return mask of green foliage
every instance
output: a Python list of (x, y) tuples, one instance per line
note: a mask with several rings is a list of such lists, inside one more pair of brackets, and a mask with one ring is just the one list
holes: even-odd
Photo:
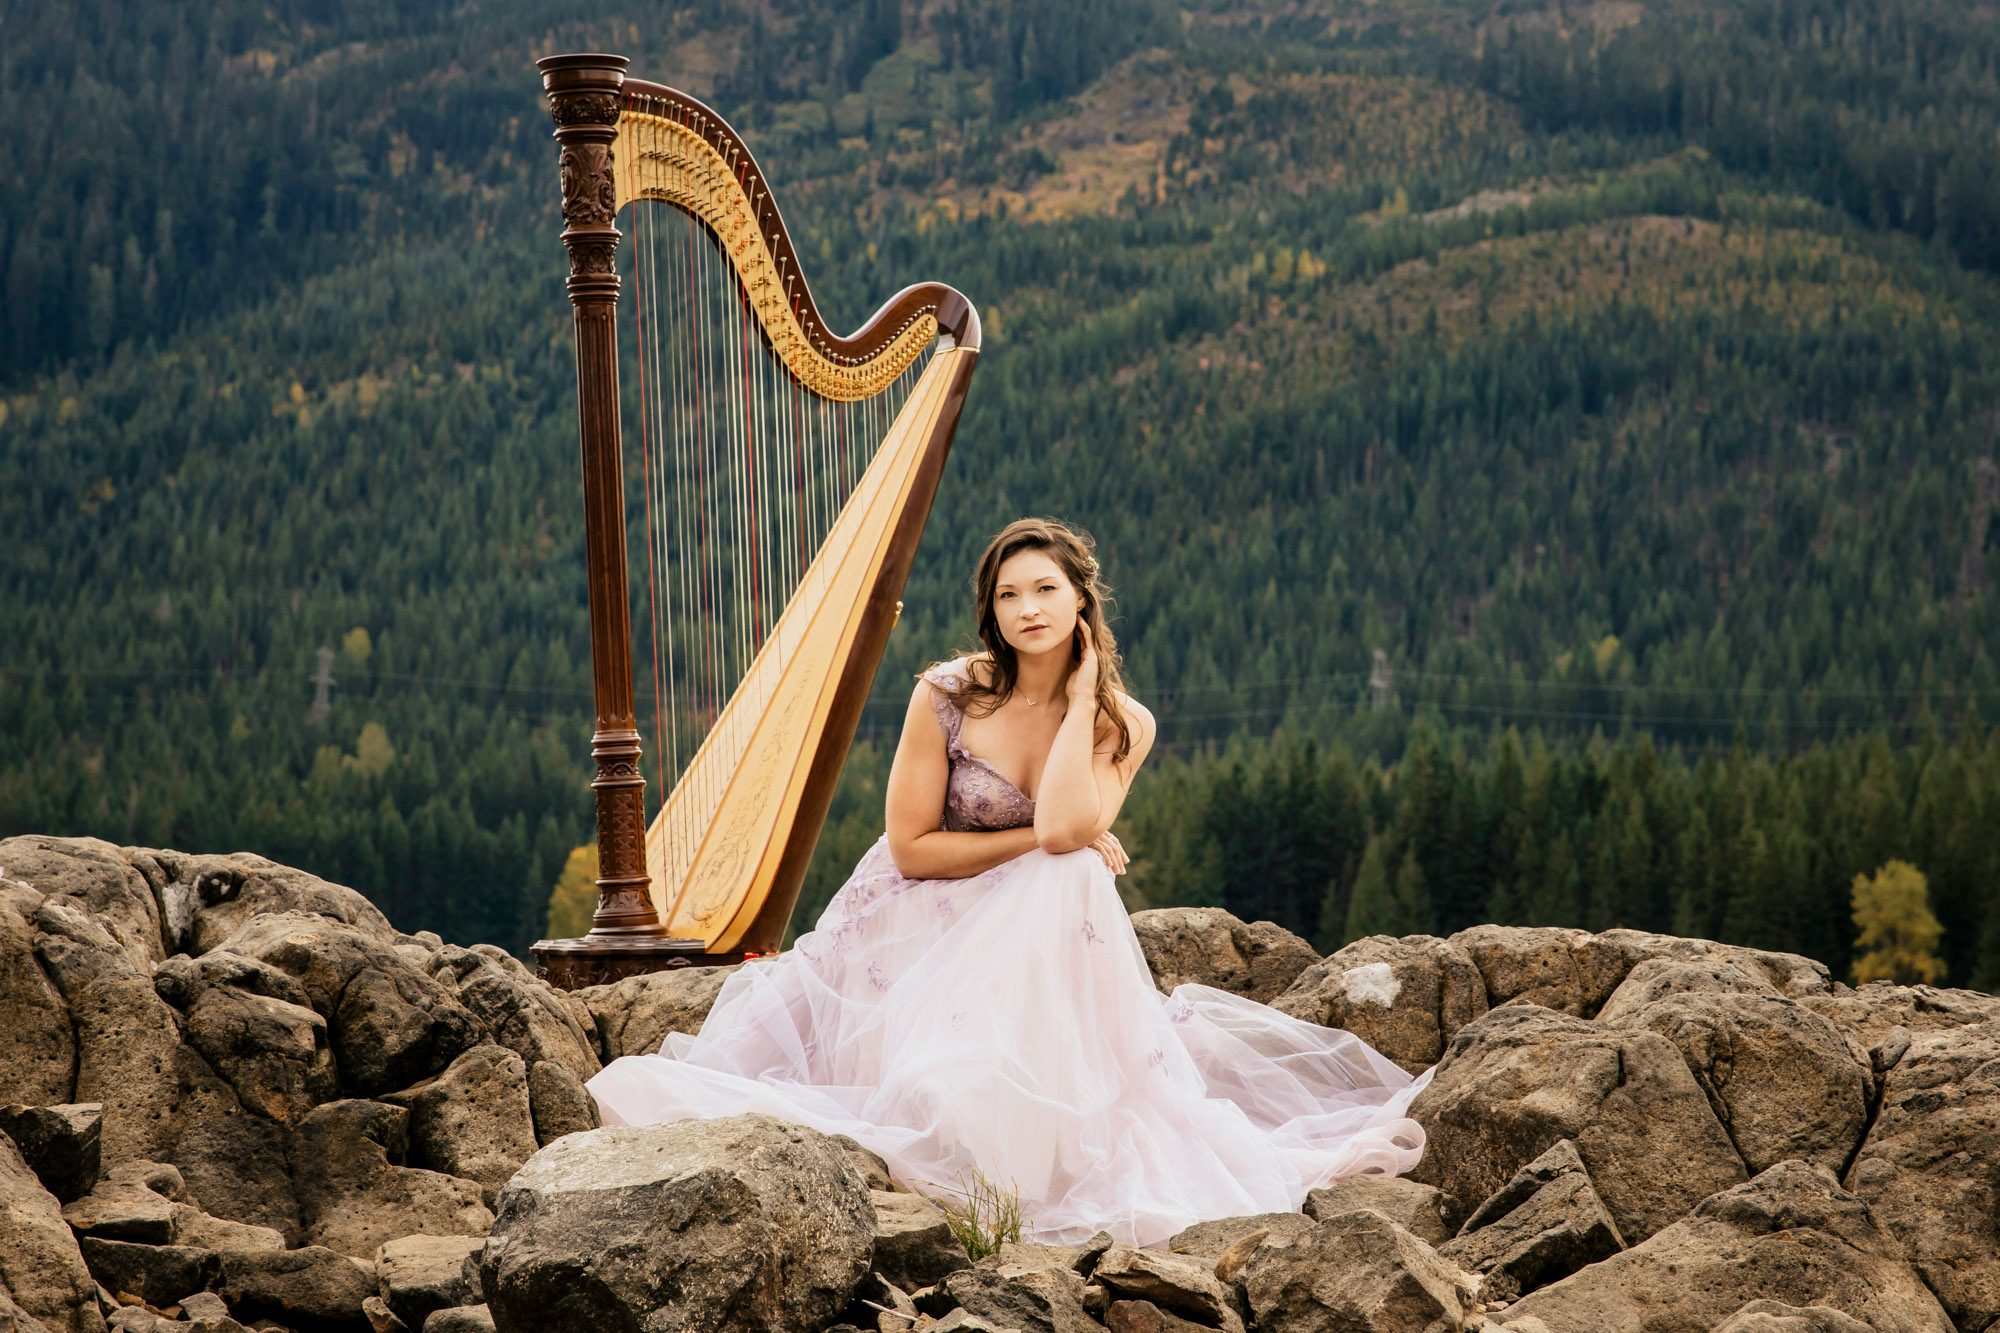
[(1852, 882), (1854, 924), (1860, 931), (1854, 946), (1857, 955), (1851, 970), (1856, 985), (1876, 980), (1889, 980), (1902, 984), (1934, 984), (1943, 978), (1944, 966), (1933, 952), (1943, 928), (1927, 906), (1927, 884), (1924, 874), (1905, 861), (1891, 860), (1872, 875), (1857, 874)]
[(1003, 1244), (1020, 1242), (1022, 1219), (1018, 1189), (1011, 1182), (1004, 1186), (990, 1179), (975, 1166), (960, 1174), (956, 1187), (938, 1187), (939, 1193), (925, 1195), (942, 1210), (953, 1235), (974, 1262), (998, 1252)]
[(545, 938), (568, 939), (581, 937), (590, 930), (598, 896), (595, 882), (599, 869), (597, 844), (593, 841), (571, 850), (549, 896)]

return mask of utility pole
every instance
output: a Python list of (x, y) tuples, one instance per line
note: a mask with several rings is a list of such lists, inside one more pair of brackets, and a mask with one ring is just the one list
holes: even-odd
[(330, 713), (331, 693), (336, 683), (332, 673), (333, 649), (323, 646), (317, 650), (318, 671), (311, 679), (317, 689), (307, 715), (308, 724), (315, 727), (323, 725)]
[(1393, 671), (1386, 651), (1379, 648), (1373, 652), (1373, 665), (1369, 681), (1372, 694), (1372, 708), (1376, 711), (1384, 710), (1389, 706), (1393, 685)]

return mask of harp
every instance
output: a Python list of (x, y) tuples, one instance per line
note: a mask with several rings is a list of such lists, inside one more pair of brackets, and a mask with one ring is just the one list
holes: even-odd
[[(846, 337), (826, 327), (764, 174), (736, 132), (686, 93), (626, 77), (623, 56), (564, 55), (538, 61), (560, 148), (561, 206), (575, 330), (595, 724), (598, 903), (588, 936), (533, 946), (544, 977), (566, 989), (673, 966), (727, 962), (778, 948), (891, 627), (980, 349), (980, 319), (964, 296), (937, 282), (907, 286)], [(638, 601), (651, 626), (651, 653), (634, 649), (622, 416), (636, 417), (646, 557)], [(634, 679), (651, 656), (654, 767), (664, 797), (649, 822)], [(630, 375), (621, 380), (618, 305), (625, 272), (634, 286)], [(633, 233), (622, 258), (620, 221)]]

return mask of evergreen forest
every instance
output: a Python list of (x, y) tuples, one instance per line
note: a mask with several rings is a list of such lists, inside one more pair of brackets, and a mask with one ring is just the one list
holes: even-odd
[(970, 573), (989, 534), (1020, 514), (1054, 514), (1090, 529), (1114, 589), (1126, 686), (1161, 719), (1160, 743), (1126, 806), (1129, 905), (1216, 904), (1333, 946), (1368, 933), (1449, 932), (1480, 921), (1669, 930), (1855, 962), (1854, 879), (1901, 860), (1925, 877), (1944, 983), (2000, 989), (2000, 534), (2000, 18), (1949, 0), (1194, 0), (701, 0), (675, 9), (503, 0), (448, 7), (373, 0), (90, 0), (64, 7), (0, 2), (0, 757), (0, 830), (268, 855), (362, 889), (401, 927), (523, 951), (548, 928), (551, 888), (589, 833), (590, 692), (574, 375), (553, 143), (533, 59), (603, 49), (712, 103), (746, 136), (773, 181), (823, 309), (851, 327), (908, 281), (949, 281), (980, 305), (987, 350), (795, 925), (807, 924), (881, 828), (882, 788), (913, 671), (971, 646)]

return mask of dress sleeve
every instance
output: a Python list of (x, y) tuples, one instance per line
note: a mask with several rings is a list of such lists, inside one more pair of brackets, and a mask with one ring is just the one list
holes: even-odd
[(933, 686), (931, 698), (934, 712), (946, 741), (948, 752), (956, 752), (959, 741), (959, 728), (963, 715), (944, 691), (958, 687), (964, 680), (958, 661), (936, 665), (924, 674), (924, 679)]

